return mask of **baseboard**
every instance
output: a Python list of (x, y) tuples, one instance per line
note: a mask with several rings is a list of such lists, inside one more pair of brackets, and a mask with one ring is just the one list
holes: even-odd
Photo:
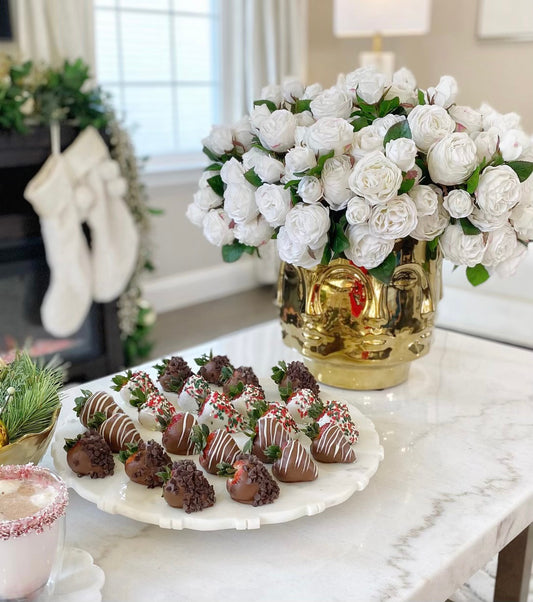
[(245, 259), (236, 263), (219, 265), (207, 268), (185, 272), (146, 281), (143, 287), (143, 295), (152, 305), (157, 313), (167, 312), (252, 289), (258, 286), (258, 281), (254, 268), (253, 262)]

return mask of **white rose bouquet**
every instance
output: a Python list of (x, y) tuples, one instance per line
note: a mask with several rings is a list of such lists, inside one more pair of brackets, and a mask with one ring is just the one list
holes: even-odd
[(371, 68), (361, 68), (337, 78), (337, 85), (325, 90), (317, 83), (306, 87), (295, 80), (264, 88), (250, 115), (232, 127), (215, 126), (203, 142), (204, 152), (211, 161), (204, 173), (187, 215), (211, 243), (221, 247), (224, 261), (235, 261), (244, 253), (254, 253), (270, 239), (277, 239), (280, 259), (306, 269), (344, 257), (387, 283), (392, 274), (404, 239), (427, 241), (428, 259), (434, 259), (438, 252), (457, 265), (465, 265), (468, 280), (474, 285), (482, 283), (493, 273), (508, 275), (514, 273), (533, 236), (533, 142), (519, 127), (520, 118), (514, 113), (500, 114), (485, 103), (477, 110), (456, 104), (457, 84), (453, 78), (445, 75), (435, 87), (420, 90), (412, 73), (403, 67), (389, 80)]

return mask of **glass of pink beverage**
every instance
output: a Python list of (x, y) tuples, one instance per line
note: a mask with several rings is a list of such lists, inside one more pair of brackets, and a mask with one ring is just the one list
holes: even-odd
[(68, 497), (66, 485), (60, 478), (45, 468), (28, 464), (26, 465), (8, 465), (0, 466), (0, 601), (28, 601), (47, 600), (53, 592), (54, 582), (60, 570), (64, 540), (64, 518)]

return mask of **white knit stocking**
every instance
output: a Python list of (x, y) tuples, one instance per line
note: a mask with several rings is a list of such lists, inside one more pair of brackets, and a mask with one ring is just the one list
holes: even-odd
[(51, 334), (58, 337), (70, 336), (79, 329), (87, 315), (92, 301), (89, 251), (74, 201), (73, 189), (62, 155), (51, 155), (37, 174), (28, 184), (24, 192), (25, 197), (33, 206), (40, 219), (41, 229), (47, 260), (51, 274), (50, 284), (41, 307), (41, 317), (44, 328)]

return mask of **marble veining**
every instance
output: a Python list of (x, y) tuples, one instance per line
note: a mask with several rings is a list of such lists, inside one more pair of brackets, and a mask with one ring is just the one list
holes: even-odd
[[(278, 525), (265, 525), (254, 531), (171, 531), (105, 513), (73, 492), (67, 520), (67, 542), (87, 550), (106, 574), (103, 600), (214, 600), (348, 600), (356, 602), (410, 601), (433, 602), (447, 598), (533, 520), (533, 394), (533, 352), (438, 329), (431, 354), (413, 364), (409, 382), (390, 390), (355, 393), (322, 386), (322, 398), (349, 401), (374, 422), (386, 456), (366, 489), (321, 514)], [(277, 323), (271, 322), (180, 352), (187, 362), (205, 352), (226, 353), (236, 364), (253, 365), (260, 377), (267, 378), (276, 362), (298, 358), (281, 344)], [(110, 378), (105, 378), (83, 388), (108, 389)]]

